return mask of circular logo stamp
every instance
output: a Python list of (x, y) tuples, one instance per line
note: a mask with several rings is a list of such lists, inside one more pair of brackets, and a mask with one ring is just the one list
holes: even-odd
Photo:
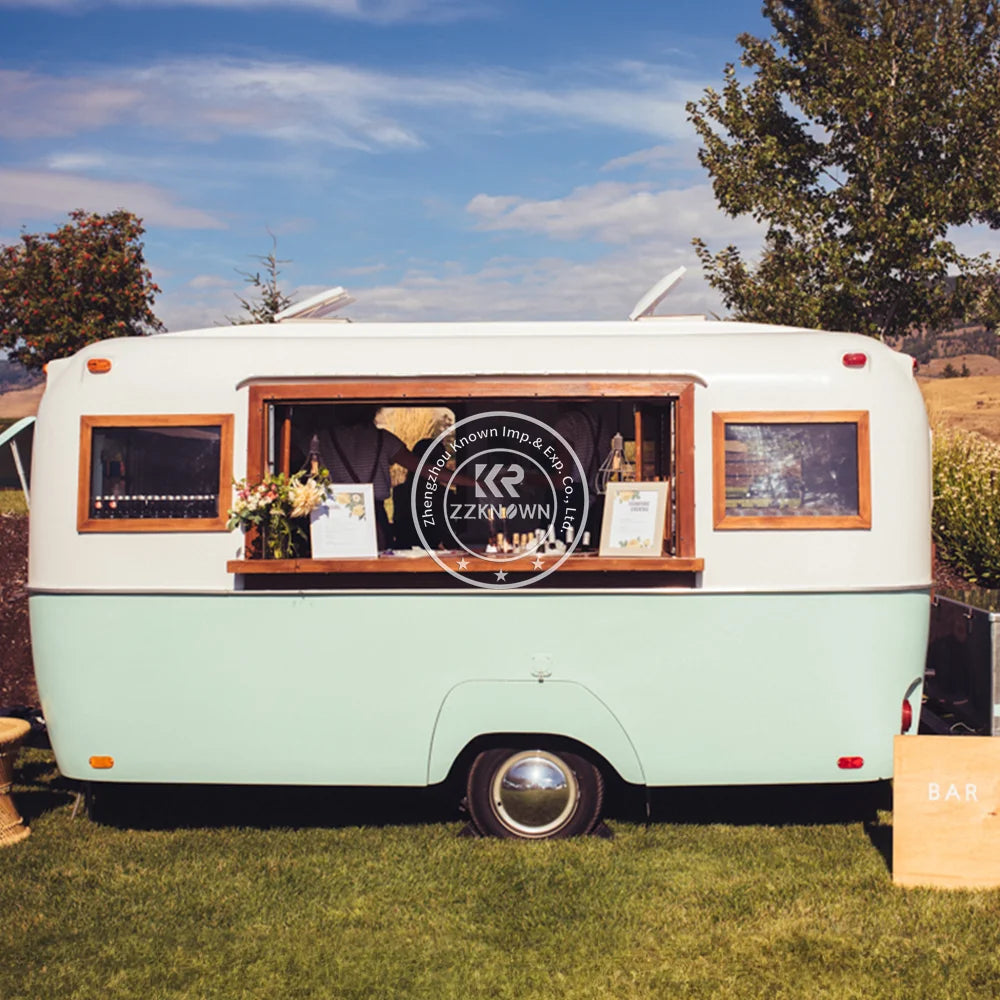
[(411, 496), (411, 516), (423, 546), (444, 571), (468, 584), (485, 589), (508, 590), (527, 586), (555, 572), (580, 544), (587, 523), (589, 492), (585, 471), (573, 447), (557, 428), (529, 415), (505, 411), (491, 411), (464, 418), (441, 433), (418, 459)]

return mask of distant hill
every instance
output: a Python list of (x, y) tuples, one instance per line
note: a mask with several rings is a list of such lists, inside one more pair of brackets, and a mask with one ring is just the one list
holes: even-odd
[(39, 372), (30, 371), (19, 364), (0, 357), (0, 394), (16, 390), (29, 389), (43, 382), (45, 376)]
[(18, 419), (36, 414), (44, 389), (44, 384), (40, 383), (28, 389), (17, 389), (6, 392), (0, 393), (0, 429)]
[(1000, 359), (1000, 335), (979, 323), (970, 323), (944, 331), (922, 331), (887, 341), (891, 347), (916, 358), (923, 367), (936, 359), (959, 359), (964, 355), (981, 355)]

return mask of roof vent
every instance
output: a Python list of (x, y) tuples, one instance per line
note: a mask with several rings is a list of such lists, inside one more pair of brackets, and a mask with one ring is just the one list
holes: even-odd
[(288, 307), (275, 314), (274, 322), (327, 319), (340, 309), (356, 301), (343, 287), (338, 286), (326, 290), (303, 301)]
[(665, 276), (647, 291), (639, 300), (627, 318), (631, 321), (652, 318), (655, 310), (666, 295), (682, 278), (686, 272), (686, 267), (681, 266)]

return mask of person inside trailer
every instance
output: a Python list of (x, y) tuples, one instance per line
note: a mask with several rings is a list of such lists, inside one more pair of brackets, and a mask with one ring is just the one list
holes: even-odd
[[(425, 545), (436, 547), (441, 543), (441, 534), (436, 526), (423, 526), (423, 540), (415, 525), (411, 500), (417, 474), (409, 469), (406, 479), (394, 486), (392, 490), (393, 512), (392, 528), (393, 546), (397, 551)], [(433, 438), (426, 438), (417, 442), (412, 451), (413, 455), (422, 456), (433, 443)]]
[(390, 466), (398, 463), (411, 473), (417, 468), (418, 460), (400, 439), (390, 432), (374, 425), (379, 407), (367, 404), (339, 404), (333, 407), (323, 409), (333, 417), (314, 430), (307, 449), (310, 455), (317, 454), (320, 465), (327, 467), (333, 483), (373, 483), (379, 550), (392, 547), (392, 528), (384, 503), (392, 494)]

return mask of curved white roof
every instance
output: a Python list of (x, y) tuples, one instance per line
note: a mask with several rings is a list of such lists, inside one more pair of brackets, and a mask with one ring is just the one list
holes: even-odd
[[(670, 376), (694, 380), (696, 550), (706, 567), (699, 591), (868, 589), (929, 584), (929, 452), (926, 416), (910, 358), (860, 335), (740, 323), (657, 318), (638, 322), (388, 323), (297, 322), (293, 324), (215, 328), (101, 342), (50, 366), (46, 391), (40, 407), (34, 454), (33, 522), (46, 526), (33, 534), (32, 586), (228, 590), (234, 585), (224, 563), (241, 552), (240, 533), (79, 535), (75, 529), (80, 417), (85, 414), (234, 414), (234, 476), (242, 477), (247, 463), (248, 384), (261, 378), (273, 381), (355, 377), (360, 378), (481, 377), (486, 386), (495, 376)], [(712, 522), (712, 414), (717, 411), (865, 411), (870, 415), (873, 522), (871, 531), (716, 531)], [(96, 356), (113, 362), (108, 374), (89, 374), (85, 363)], [(846, 368), (842, 358), (846, 353), (864, 353), (868, 360), (862, 368)]]

